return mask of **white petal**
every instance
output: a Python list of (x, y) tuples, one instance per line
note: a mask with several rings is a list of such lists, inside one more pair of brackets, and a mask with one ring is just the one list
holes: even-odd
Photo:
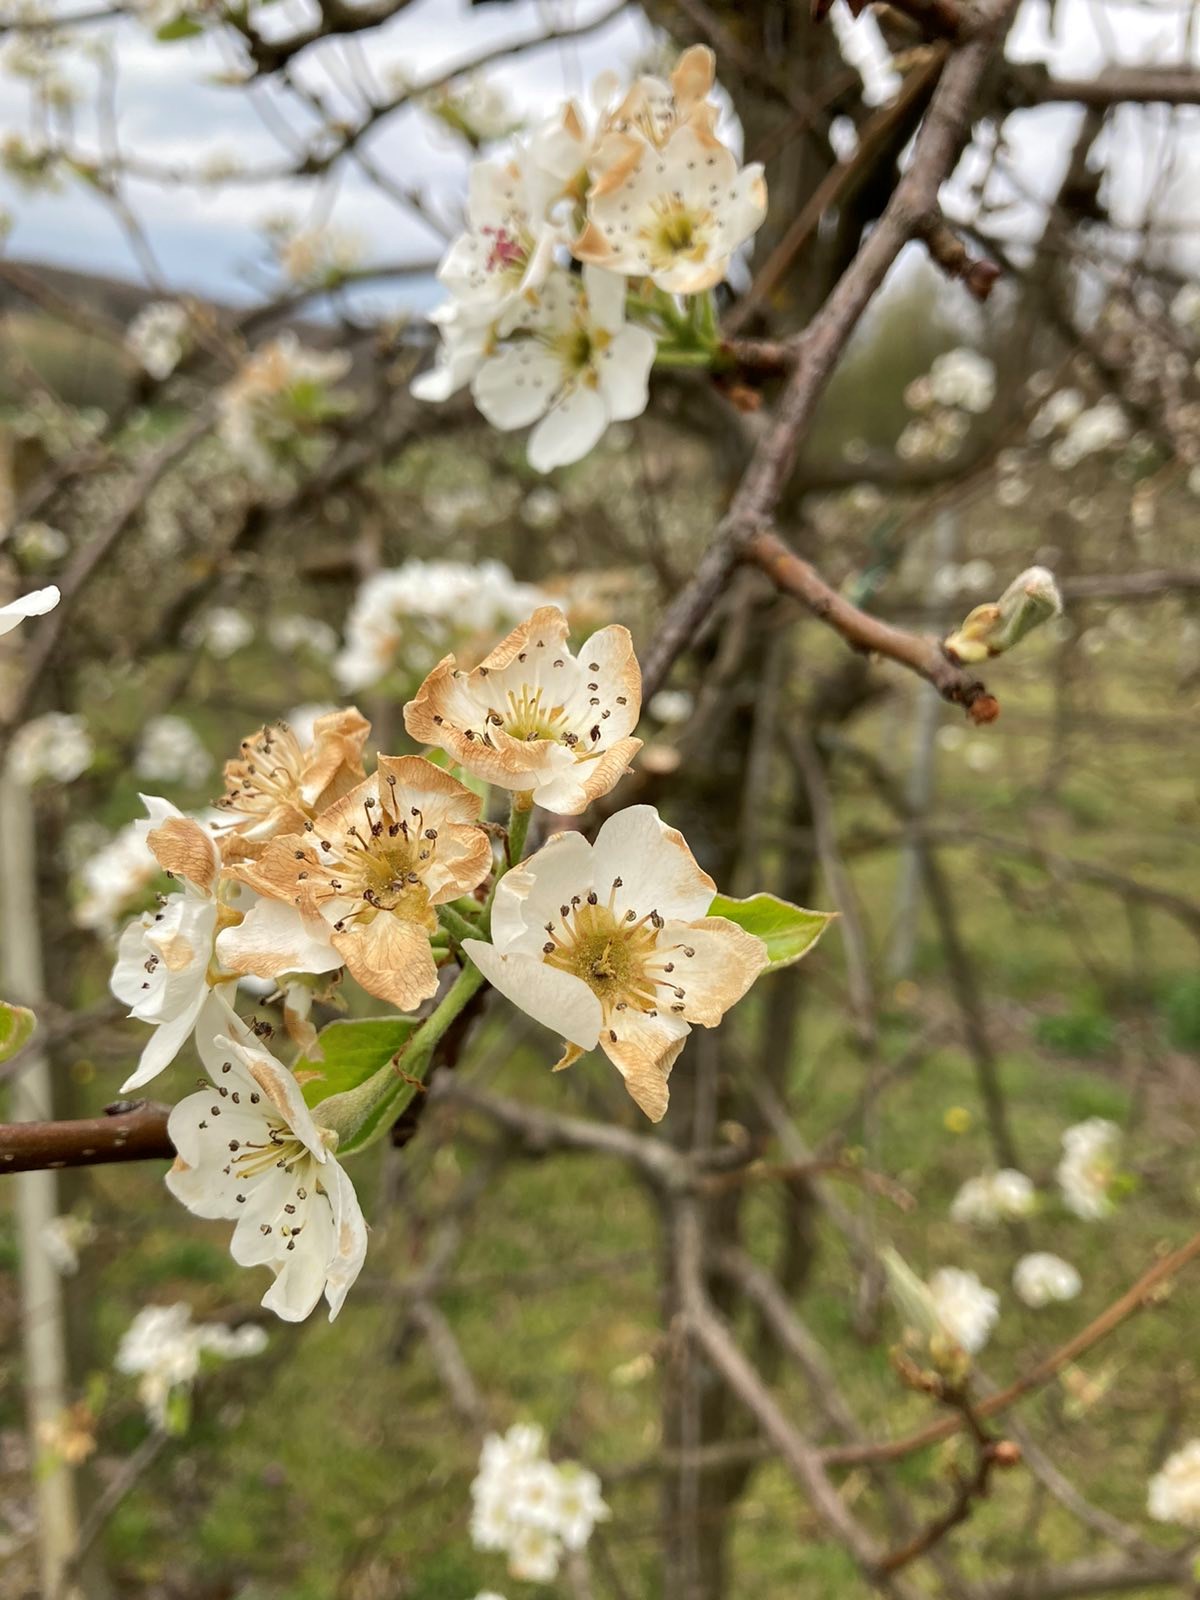
[(656, 340), (648, 330), (640, 327), (627, 327), (621, 331), (601, 354), (597, 363), (601, 391), (607, 404), (611, 421), (627, 420), (642, 414), (647, 407), (649, 377), (656, 351)]
[(552, 836), (542, 848), (502, 878), (495, 895), (492, 919), (492, 938), (497, 949), (505, 953), (540, 954), (545, 938), (545, 924), (561, 922), (561, 905), (569, 905), (573, 896), (585, 896), (592, 887), (592, 848), (583, 835), (575, 831), (566, 831)]
[(274, 1283), (263, 1297), (261, 1304), (276, 1313), (282, 1320), (296, 1322), (304, 1320), (312, 1312), (325, 1289), (329, 1244), (332, 1228), (326, 1207), (321, 1208), (326, 1214), (318, 1224), (315, 1215), (296, 1242), (294, 1249), (284, 1254)]
[(588, 299), (588, 315), (590, 323), (611, 334), (618, 334), (625, 322), (624, 306), (628, 280), (625, 276), (605, 270), (595, 265), (588, 264), (583, 267), (583, 281)]
[(616, 903), (643, 913), (655, 909), (666, 919), (689, 921), (705, 916), (715, 894), (715, 883), (698, 866), (681, 834), (665, 825), (653, 806), (641, 805), (626, 808), (605, 821), (593, 845), (595, 886), (603, 899), (613, 879), (620, 877), (624, 882)]
[(158, 1025), (144, 1047), (137, 1069), (122, 1085), (122, 1094), (142, 1087), (165, 1069), (175, 1058), (192, 1033), (205, 998), (205, 991), (197, 991), (194, 1003), (174, 1017)]
[(334, 1319), (340, 1310), (347, 1293), (361, 1271), (367, 1248), (367, 1228), (353, 1184), (339, 1163), (331, 1159), (321, 1179), (330, 1191), (334, 1252), (326, 1271), (325, 1295), (330, 1308), (330, 1322)]
[(547, 414), (531, 436), (528, 451), (529, 464), (537, 471), (548, 472), (554, 468), (572, 463), (586, 456), (603, 435), (609, 420), (608, 409), (597, 389), (581, 384), (575, 387)]
[(59, 604), (60, 590), (52, 585), (29, 593), (0, 607), (0, 637), (8, 633), (27, 617), (43, 615)]
[(463, 949), (490, 983), (527, 1014), (583, 1050), (596, 1046), (602, 1022), (600, 1001), (580, 979), (547, 965), (537, 957), (521, 954), (503, 955), (491, 945), (478, 940), (465, 940)]
[(521, 428), (542, 417), (553, 401), (562, 381), (562, 365), (546, 352), (527, 342), (507, 347), (485, 363), (472, 382), (472, 393), (480, 411), (493, 426), (505, 431)]
[(223, 966), (263, 978), (275, 978), (286, 971), (319, 974), (337, 970), (343, 963), (329, 939), (329, 926), (322, 918), (304, 918), (296, 907), (285, 902), (264, 898), (254, 904), (239, 925), (222, 930), (216, 941), (217, 954)]

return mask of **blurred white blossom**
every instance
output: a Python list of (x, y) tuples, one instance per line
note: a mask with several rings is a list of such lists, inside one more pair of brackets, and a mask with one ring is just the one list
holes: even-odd
[(156, 301), (145, 306), (130, 323), (126, 333), (126, 346), (148, 375), (160, 381), (165, 380), (175, 369), (189, 348), (190, 340), (190, 321), (187, 310), (176, 301)]
[(1117, 1173), (1117, 1162), (1121, 1140), (1120, 1129), (1109, 1120), (1093, 1117), (1067, 1129), (1062, 1136), (1063, 1155), (1056, 1172), (1066, 1207), (1077, 1216), (1086, 1220), (1097, 1220), (1107, 1217), (1113, 1209), (1112, 1189)]
[(1174, 1523), (1187, 1528), (1200, 1529), (1200, 1439), (1192, 1439), (1168, 1458), (1149, 1482), (1147, 1505), (1149, 1516), (1157, 1521)]
[(941, 354), (932, 363), (929, 374), (930, 393), (939, 405), (957, 408), (980, 415), (990, 409), (995, 397), (995, 367), (990, 360), (977, 351), (963, 347)]
[(177, 1414), (173, 1402), (186, 1400), (206, 1356), (228, 1360), (248, 1357), (261, 1353), (267, 1342), (266, 1332), (255, 1324), (245, 1324), (235, 1330), (221, 1323), (194, 1324), (190, 1307), (182, 1302), (167, 1306), (148, 1306), (138, 1313), (122, 1337), (115, 1360), (117, 1371), (138, 1378), (138, 1396), (153, 1427), (166, 1431), (180, 1431), (187, 1411)]
[(505, 1552), (512, 1576), (533, 1582), (549, 1582), (556, 1578), (564, 1549), (582, 1550), (590, 1539), (596, 1523), (611, 1515), (602, 1497), (600, 1481), (595, 1474), (575, 1463), (553, 1463), (546, 1457), (544, 1432), (535, 1425), (515, 1425), (503, 1436), (491, 1434), (484, 1442), (477, 1475), (471, 1486), (473, 1505), (471, 1532), (475, 1548)]
[(148, 781), (199, 787), (213, 767), (212, 757), (189, 722), (179, 716), (164, 714), (151, 719), (144, 726), (134, 760), (134, 768), (138, 777)]
[(97, 1230), (89, 1218), (72, 1212), (51, 1218), (41, 1229), (40, 1239), (46, 1254), (56, 1271), (62, 1276), (73, 1276), (78, 1270), (80, 1252), (96, 1240)]
[(244, 612), (229, 606), (214, 606), (199, 615), (188, 627), (185, 634), (185, 643), (203, 648), (219, 659), (227, 659), (250, 643), (255, 635), (255, 625)]
[(951, 1205), (950, 1214), (954, 1221), (971, 1225), (987, 1227), (1001, 1222), (1029, 1216), (1035, 1208), (1036, 1196), (1033, 1184), (1027, 1176), (1014, 1169), (1003, 1169), (971, 1178), (962, 1185)]
[(1081, 1276), (1072, 1265), (1056, 1255), (1046, 1252), (1034, 1252), (1021, 1257), (1016, 1264), (1013, 1273), (1013, 1286), (1018, 1297), (1030, 1308), (1040, 1308), (1054, 1302), (1071, 1300), (1079, 1294), (1082, 1287)]
[(92, 763), (95, 751), (84, 718), (77, 714), (49, 712), (24, 724), (14, 734), (8, 751), (8, 770), (17, 782), (32, 785), (44, 779), (60, 783), (70, 783), (84, 773)]
[(945, 1332), (968, 1354), (976, 1354), (986, 1345), (999, 1314), (999, 1299), (997, 1293), (985, 1287), (974, 1272), (947, 1266), (935, 1272), (927, 1284), (936, 1315)]

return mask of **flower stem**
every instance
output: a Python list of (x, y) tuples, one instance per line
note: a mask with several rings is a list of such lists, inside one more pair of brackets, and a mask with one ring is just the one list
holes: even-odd
[(479, 938), (481, 931), (479, 925), (458, 911), (451, 904), (443, 904), (436, 909), (442, 927), (455, 945), (461, 945), (464, 938)]

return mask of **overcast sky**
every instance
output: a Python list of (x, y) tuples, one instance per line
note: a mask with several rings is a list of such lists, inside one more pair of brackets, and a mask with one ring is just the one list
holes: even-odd
[[(304, 185), (284, 182), (212, 189), (137, 183), (128, 192), (168, 283), (227, 298), (257, 297), (263, 292), (261, 226), (272, 215), (324, 216), (360, 239), (367, 263), (436, 257), (440, 244), (346, 162), (335, 181)], [(117, 66), (118, 126), (124, 149), (192, 167), (228, 154), (247, 167), (280, 162), (282, 149), (268, 128), (281, 114), (297, 133), (312, 127), (275, 91), (229, 89), (214, 81), (237, 61), (229, 44), (209, 37), (165, 46), (132, 21), (95, 26), (86, 37), (110, 42)], [(1059, 0), (1053, 15), (1044, 0), (1025, 0), (1008, 53), (1078, 76), (1106, 65), (1200, 60), (1186, 4)], [(395, 72), (423, 81), (501, 41), (530, 37), (547, 25), (584, 21), (608, 11), (613, 0), (518, 0), (514, 5), (471, 7), (463, 0), (417, 0), (386, 27), (366, 37), (368, 69), (381, 96)], [(0, 199), (16, 218), (10, 253), (136, 279), (141, 270), (113, 215), (83, 186), (34, 200), (16, 193), (0, 178)], [(609, 66), (626, 72), (653, 47), (653, 35), (635, 6), (585, 39), (546, 45), (495, 66), (494, 74), (520, 110), (539, 116)], [(1174, 210), (1200, 216), (1200, 202), (1189, 205), (1200, 186), (1197, 115), (1156, 109), (1122, 112), (1111, 138), (1118, 210), (1137, 223), (1148, 187), (1172, 164)], [(462, 146), (414, 108), (386, 120), (367, 146), (373, 159), (395, 177), (430, 190), (451, 221), (465, 185)], [(1014, 151), (1016, 180), (992, 179), (991, 197), (1013, 202), (1003, 225), (1016, 240), (1033, 230), (1029, 196), (1047, 193), (1060, 174), (1080, 112), (1063, 106), (1010, 118), (1006, 130)], [(354, 115), (341, 86), (360, 78), (364, 57), (354, 41), (327, 41), (307, 56), (301, 73), (308, 85)], [(10, 78), (0, 78), (0, 132), (27, 131), (27, 91)], [(74, 70), (84, 95), (79, 117), (80, 143), (92, 143), (96, 67), (81, 57)], [(288, 32), (311, 17), (311, 0), (283, 0), (265, 13), (273, 28)], [(436, 291), (426, 281), (400, 290), (401, 297), (425, 305)], [(961, 171), (955, 193), (962, 199), (983, 158), (978, 153)], [(868, 18), (854, 25), (869, 46), (873, 25)], [(395, 290), (378, 300), (395, 305)]]

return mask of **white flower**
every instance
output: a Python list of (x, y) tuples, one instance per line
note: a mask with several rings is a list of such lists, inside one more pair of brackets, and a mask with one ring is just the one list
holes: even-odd
[(930, 369), (929, 384), (932, 397), (938, 404), (980, 414), (990, 409), (995, 397), (995, 367), (988, 358), (969, 348), (959, 348), (936, 357)]
[(218, 394), (218, 435), (254, 478), (269, 480), (281, 455), (299, 434), (313, 429), (343, 408), (344, 397), (329, 388), (349, 373), (352, 358), (344, 351), (316, 351), (302, 346), (294, 332), (288, 331), (252, 354), (235, 377)]
[(975, 1354), (983, 1348), (999, 1315), (999, 1299), (997, 1294), (984, 1286), (974, 1272), (949, 1267), (940, 1269), (929, 1279), (927, 1287), (937, 1316), (945, 1332), (969, 1354)]
[(461, 80), (455, 85), (427, 102), (428, 109), (451, 129), (462, 134), (474, 144), (499, 140), (519, 129), (522, 120), (501, 84), (477, 71)]
[(218, 659), (227, 659), (251, 642), (255, 634), (254, 623), (242, 612), (230, 606), (215, 606), (207, 609), (186, 629), (185, 642), (205, 648)]
[(536, 803), (559, 815), (574, 815), (615, 786), (642, 745), (632, 734), (641, 706), (640, 672), (628, 630), (616, 624), (597, 631), (583, 645), (577, 659), (568, 647), (568, 620), (555, 606), (539, 607), (469, 673), (458, 669), (454, 655), (443, 658), (404, 707), (405, 727), (412, 738), (441, 748), (472, 775), (511, 791), (531, 794)]
[(472, 383), (472, 395), (485, 418), (500, 430), (513, 430), (537, 422), (529, 442), (528, 460), (541, 473), (578, 460), (595, 446), (611, 422), (640, 416), (648, 401), (648, 382), (657, 344), (648, 329), (625, 325), (625, 280), (616, 274), (585, 266), (582, 281), (560, 270), (547, 280), (533, 314), (522, 324), (526, 336), (505, 344), (482, 364)]
[(1170, 314), (1173, 320), (1182, 325), (1194, 329), (1200, 322), (1200, 284), (1190, 283), (1182, 286), (1171, 301)]
[(1062, 428), (1070, 426), (1085, 409), (1086, 399), (1082, 392), (1076, 389), (1063, 389), (1053, 393), (1045, 400), (1035, 415), (1029, 427), (1029, 433), (1032, 438), (1041, 439)]
[(491, 560), (473, 564), (450, 561), (413, 561), (369, 576), (357, 591), (345, 624), (346, 645), (333, 664), (333, 673), (347, 692), (376, 684), (396, 665), (422, 675), (455, 643), (508, 628), (547, 600), (537, 588), (517, 582), (504, 564)]
[(146, 305), (130, 323), (126, 333), (126, 346), (148, 374), (159, 381), (164, 380), (174, 371), (189, 347), (190, 321), (187, 310), (176, 302), (158, 301)]
[(536, 1020), (560, 1033), (571, 1045), (562, 1066), (599, 1044), (623, 1076), (629, 1093), (651, 1120), (660, 1121), (668, 1104), (667, 1079), (694, 1023), (710, 1027), (745, 993), (768, 962), (765, 944), (725, 919), (706, 915), (715, 893), (714, 881), (700, 869), (681, 834), (663, 824), (653, 806), (631, 806), (606, 820), (592, 845), (576, 832), (559, 834), (500, 881), (493, 904), (492, 945), (468, 939), (463, 948), (492, 984)]
[(508, 1547), (510, 1575), (527, 1582), (544, 1583), (552, 1581), (558, 1574), (562, 1549), (560, 1540), (550, 1531), (528, 1524), (517, 1529)]
[(1019, 1298), (1031, 1308), (1040, 1308), (1052, 1302), (1065, 1301), (1075, 1298), (1083, 1287), (1079, 1272), (1072, 1265), (1056, 1255), (1046, 1252), (1036, 1252), (1023, 1256), (1016, 1264), (1013, 1274), (1013, 1287)]
[(323, 657), (333, 656), (339, 646), (337, 632), (321, 619), (296, 613), (272, 617), (268, 625), (268, 636), (273, 646), (282, 652), (291, 653), (306, 650)]
[[(128, 925), (119, 939), (117, 960), (109, 982), (113, 993), (130, 1007), (130, 1015), (155, 1026), (134, 1073), (124, 1082), (123, 1092), (142, 1087), (171, 1063), (192, 1032), (211, 992), (210, 973), (218, 922), (217, 880), (221, 858), (213, 840), (200, 826), (163, 800), (142, 796), (154, 825), (147, 834), (147, 842), (162, 869), (180, 874), (186, 879), (180, 892), (162, 898), (156, 911), (148, 911)], [(219, 981), (236, 983), (236, 977), (227, 974)]]
[(191, 1388), (206, 1353), (224, 1359), (244, 1358), (260, 1353), (266, 1346), (266, 1333), (254, 1324), (246, 1324), (235, 1330), (223, 1324), (194, 1324), (190, 1307), (183, 1302), (167, 1306), (149, 1306), (140, 1311), (122, 1337), (114, 1363), (119, 1371), (139, 1378), (138, 1393), (152, 1423), (160, 1429), (168, 1428), (171, 1396)]
[(560, 1465), (557, 1508), (558, 1516), (556, 1531), (568, 1550), (582, 1550), (588, 1543), (596, 1523), (607, 1519), (611, 1514), (602, 1496), (600, 1479), (594, 1473), (573, 1463)]
[(47, 1256), (58, 1273), (64, 1276), (73, 1276), (79, 1269), (79, 1252), (95, 1241), (98, 1233), (93, 1223), (86, 1217), (68, 1213), (50, 1219), (41, 1229), (40, 1240)]
[(61, 783), (71, 783), (89, 768), (94, 755), (94, 746), (82, 717), (75, 714), (51, 712), (27, 722), (17, 730), (12, 739), (8, 756), (9, 773), (20, 783), (30, 786), (43, 779)]
[(1149, 1485), (1147, 1507), (1150, 1517), (1157, 1521), (1175, 1523), (1188, 1528), (1200, 1529), (1200, 1439), (1193, 1439), (1171, 1455), (1151, 1480)]
[(1012, 1220), (1030, 1215), (1037, 1203), (1034, 1188), (1028, 1177), (1014, 1169), (1003, 1169), (996, 1172), (982, 1174), (969, 1180), (962, 1185), (951, 1206), (950, 1215), (955, 1222), (987, 1227), (1004, 1220)]
[(1067, 1129), (1062, 1136), (1063, 1155), (1056, 1172), (1066, 1207), (1077, 1216), (1086, 1220), (1097, 1220), (1108, 1216), (1113, 1208), (1111, 1189), (1117, 1171), (1116, 1164), (1121, 1138), (1120, 1129), (1111, 1121), (1094, 1117)]
[(84, 893), (73, 914), (76, 925), (106, 935), (114, 931), (116, 923), (131, 903), (152, 883), (162, 870), (146, 843), (147, 824), (144, 820), (126, 825), (104, 844), (90, 852), (79, 868), (78, 879)]
[(563, 227), (547, 215), (560, 187), (529, 154), (527, 146), (518, 145), (510, 159), (474, 162), (468, 177), (467, 230), (452, 243), (438, 269), (438, 276), (455, 297), (494, 321), (521, 300), (536, 297), (553, 263), (556, 248), (566, 240)]
[(261, 1303), (288, 1322), (306, 1319), (324, 1294), (333, 1320), (361, 1269), (366, 1251), (366, 1227), (353, 1186), (332, 1153), (337, 1137), (316, 1123), (292, 1074), (258, 1043), (225, 1002), (214, 998), (196, 1032), (199, 1052), (213, 1084), (174, 1106), (167, 1129), (179, 1156), (166, 1179), (169, 1190), (198, 1216), (236, 1220), (230, 1251), (238, 1265), (267, 1265), (276, 1276)]
[(19, 524), (12, 536), (14, 548), (22, 560), (42, 565), (58, 561), (67, 553), (70, 543), (65, 533), (56, 527), (39, 520)]
[(167, 714), (150, 719), (144, 726), (134, 760), (134, 769), (138, 777), (148, 781), (184, 784), (193, 788), (202, 783), (213, 767), (212, 757), (191, 725), (183, 718)]
[(588, 196), (588, 224), (571, 248), (578, 259), (627, 276), (650, 277), (656, 286), (670, 293), (697, 294), (718, 284), (726, 275), (733, 255), (760, 227), (766, 215), (767, 196), (762, 167), (756, 162), (740, 170), (733, 154), (701, 123), (694, 120), (675, 129), (662, 147), (630, 138), (624, 154), (598, 176)]
[(31, 591), (17, 599), (0, 606), (0, 636), (7, 634), (27, 617), (43, 615), (59, 604), (60, 590), (52, 585), (38, 590)]
[(667, 725), (679, 724), (688, 721), (694, 708), (694, 698), (688, 691), (663, 689), (657, 692), (649, 704), (647, 709), (654, 718)]
[(1130, 425), (1119, 403), (1109, 396), (1090, 409), (1079, 414), (1071, 424), (1064, 437), (1053, 446), (1050, 452), (1051, 463), (1060, 470), (1069, 469), (1086, 457), (1125, 443), (1130, 434)]

